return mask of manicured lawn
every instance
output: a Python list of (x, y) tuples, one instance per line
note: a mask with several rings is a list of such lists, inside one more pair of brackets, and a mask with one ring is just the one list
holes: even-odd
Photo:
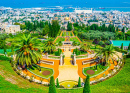
[[(0, 61), (0, 93), (31, 93), (29, 92), (34, 93), (48, 93), (48, 87), (31, 82), (31, 83), (27, 80), (22, 78), (22, 77), (16, 74), (13, 70), (9, 62), (10, 61)], [(126, 93), (130, 92), (130, 78), (129, 80), (130, 74), (130, 58), (129, 58), (124, 62), (126, 62), (125, 66), (122, 69), (118, 74), (111, 78), (107, 80), (95, 85), (91, 85), (91, 93)], [(57, 89), (57, 93), (83, 93), (82, 90), (84, 89), (80, 88), (82, 89), (72, 89), (68, 90), (64, 89)]]
[[(102, 72), (106, 69), (107, 69), (108, 66), (103, 66), (99, 64), (98, 66), (97, 64), (97, 72), (96, 70), (96, 66), (86, 68), (85, 67), (83, 71), (86, 76), (89, 75), (90, 75), (90, 77), (98, 74)], [(92, 70), (96, 73), (92, 74), (88, 74), (87, 72), (88, 70)]]
[(73, 36), (72, 32), (70, 32), (70, 36)]
[(55, 43), (59, 43), (59, 41), (65, 41), (65, 38), (58, 38)]
[(64, 86), (64, 88), (72, 88), (79, 83), (75, 82), (76, 81), (63, 81), (65, 82), (61, 82), (60, 85)]
[(63, 32), (62, 35), (63, 36), (73, 36), (72, 32), (68, 31), (67, 32)]
[(62, 36), (66, 36), (66, 32), (64, 32), (63, 31)]
[(84, 58), (89, 57), (87, 55), (85, 56), (78, 56), (75, 58)]
[[(28, 70), (36, 75), (44, 78), (48, 78), (52, 76), (53, 74), (53, 69), (40, 67), (36, 65), (35, 65), (33, 66), (31, 67), (33, 68), (28, 68)], [(51, 72), (49, 74), (45, 75), (42, 73), (45, 71)], [(40, 70), (41, 70), (41, 71), (40, 72)]]
[(70, 37), (70, 41), (74, 41), (80, 43), (78, 39), (75, 37), (71, 38)]

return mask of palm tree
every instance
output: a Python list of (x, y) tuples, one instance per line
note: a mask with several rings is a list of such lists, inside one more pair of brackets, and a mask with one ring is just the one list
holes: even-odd
[(85, 42), (82, 43), (80, 48), (85, 52), (85, 51), (90, 50), (91, 45)]
[(101, 58), (102, 62), (106, 62), (105, 63), (104, 66), (107, 62), (108, 64), (111, 59), (113, 62), (113, 57), (115, 54), (118, 58), (119, 57), (116, 53), (114, 49), (113, 45), (109, 45), (111, 46), (107, 46), (104, 48), (102, 48), (98, 50), (96, 55), (95, 56), (96, 58), (99, 57)]
[(53, 39), (51, 38), (49, 38), (44, 44), (44, 51), (49, 52), (47, 53), (52, 53), (56, 48), (56, 44), (55, 44)]
[(39, 28), (36, 29), (36, 31), (40, 34), (38, 35), (42, 35), (43, 31), (43, 29)]
[(25, 65), (26, 64), (28, 66), (33, 64), (34, 63), (35, 64), (40, 60), (41, 56), (41, 46), (40, 48), (41, 44), (39, 40), (35, 38), (31, 38), (31, 35), (29, 34), (27, 35), (23, 34), (23, 36), (22, 36), (18, 39), (22, 42), (20, 42), (16, 45), (18, 48), (16, 51), (16, 62), (19, 62), (20, 65)]

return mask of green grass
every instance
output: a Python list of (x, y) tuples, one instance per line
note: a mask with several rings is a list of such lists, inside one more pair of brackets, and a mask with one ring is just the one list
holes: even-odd
[(58, 38), (55, 43), (59, 43), (59, 41), (65, 41), (65, 38)]
[[(7, 61), (0, 61), (0, 93), (48, 93), (48, 87), (31, 82), (31, 83), (27, 80), (22, 78), (22, 77), (16, 74), (13, 70), (9, 62)], [(95, 85), (91, 85), (91, 93), (126, 93), (130, 92), (130, 78), (129, 80), (130, 74), (130, 58), (129, 58), (124, 62), (126, 62), (125, 66), (122, 69), (118, 74), (111, 78), (107, 80)], [(81, 89), (72, 89), (68, 90), (64, 89), (57, 89), (57, 93), (82, 93), (82, 89), (83, 91), (82, 87)]]
[(84, 58), (89, 57), (87, 55), (85, 56), (78, 56), (75, 58)]
[[(96, 66), (86, 68), (85, 67), (83, 71), (85, 75), (85, 76), (90, 75), (90, 77), (98, 74), (104, 71), (108, 66), (103, 66), (99, 64), (98, 66), (97, 64), (97, 71), (94, 70), (96, 70)], [(93, 70), (95, 73), (91, 75), (89, 73), (88, 75), (86, 71), (88, 70)]]
[(64, 32), (63, 31), (62, 36), (66, 36), (66, 32)]
[(71, 38), (70, 37), (70, 41), (74, 41), (80, 43), (78, 39), (75, 37)]
[(70, 32), (70, 36), (73, 36), (72, 32)]
[[(59, 84), (65, 87), (63, 88), (72, 88), (76, 85), (78, 85), (78, 83), (74, 81), (64, 81)], [(68, 85), (69, 85), (69, 86), (68, 87)]]
[[(35, 66), (32, 66), (32, 68), (29, 68), (27, 69), (36, 75), (39, 76), (43, 78), (48, 78), (52, 76), (53, 74), (53, 69), (48, 68), (38, 67), (37, 65), (33, 65)], [(45, 71), (50, 71), (50, 74), (48, 75), (43, 75), (42, 72), (44, 72)], [(41, 68), (41, 72), (40, 71)]]

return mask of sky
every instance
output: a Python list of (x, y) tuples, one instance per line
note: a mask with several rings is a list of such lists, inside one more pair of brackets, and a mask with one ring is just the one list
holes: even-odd
[(0, 0), (0, 6), (10, 7), (15, 8), (23, 8), (27, 7), (25, 8), (34, 7), (40, 7), (55, 6), (60, 6), (67, 5), (71, 5), (75, 7), (75, 6), (84, 7), (130, 7), (130, 0)]

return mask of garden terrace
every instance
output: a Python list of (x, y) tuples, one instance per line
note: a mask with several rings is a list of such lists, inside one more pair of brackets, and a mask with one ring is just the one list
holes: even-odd
[(96, 62), (95, 61), (94, 59), (92, 59), (88, 60), (82, 61), (83, 66), (84, 65), (92, 63)]
[(61, 41), (65, 41), (65, 38), (63, 37), (57, 37), (55, 41), (53, 42), (58, 43)]
[(49, 79), (53, 74), (54, 73), (53, 69), (49, 68), (41, 67), (37, 65), (33, 65), (32, 67), (26, 69), (32, 73), (33, 76), (33, 74), (37, 76), (45, 79)]
[[(22, 92), (27, 93), (29, 93), (31, 91), (33, 93), (39, 92), (40, 93), (47, 93), (48, 91), (48, 87), (31, 82), (31, 83), (27, 80), (21, 77), (15, 73), (11, 66), (9, 61), (3, 60), (1, 60), (0, 65), (0, 77), (1, 85), (0, 92), (2, 92), (6, 93), (10, 91), (13, 93), (24, 93)], [(102, 82), (95, 85), (92, 85), (90, 86), (91, 90), (92, 93), (104, 93), (104, 91), (105, 89), (105, 92), (110, 93), (121, 93), (125, 92), (128, 93), (130, 88), (130, 82), (129, 84), (130, 80), (129, 78), (130, 76), (130, 70), (129, 72), (130, 66), (130, 58), (127, 58), (125, 61), (124, 67), (122, 69), (118, 74), (111, 78), (107, 80)], [(72, 89), (68, 90), (64, 89), (57, 89), (57, 93), (83, 93), (83, 88), (79, 88), (81, 89)], [(9, 87), (8, 89), (6, 88)]]
[(100, 64), (98, 64), (97, 67), (95, 66), (84, 68), (83, 69), (83, 73), (86, 77), (88, 75), (93, 76), (98, 75), (106, 71), (109, 67), (110, 66), (103, 66)]
[(54, 65), (54, 62), (53, 61), (49, 61), (41, 60), (40, 63), (52, 65)]

